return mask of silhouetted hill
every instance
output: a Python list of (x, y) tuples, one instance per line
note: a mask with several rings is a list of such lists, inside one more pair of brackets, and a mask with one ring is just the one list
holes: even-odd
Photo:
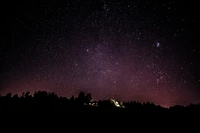
[(100, 101), (95, 101), (91, 102), (92, 98), (91, 94), (85, 94), (82, 92), (79, 93), (78, 97), (73, 96), (69, 99), (65, 97), (60, 97), (53, 93), (43, 91), (39, 91), (30, 96), (30, 92), (23, 93), (20, 97), (16, 94), (12, 96), (11, 92), (4, 96), (0, 96), (0, 106), (1, 110), (0, 111), (7, 112), (32, 112), (36, 111), (36, 112), (40, 111), (65, 112), (183, 112), (196, 111), (200, 111), (200, 104), (191, 104), (187, 106), (186, 107), (177, 105), (169, 108), (169, 109), (161, 107), (149, 102), (143, 103), (135, 102), (129, 101), (131, 102), (120, 102), (113, 99), (111, 99)]

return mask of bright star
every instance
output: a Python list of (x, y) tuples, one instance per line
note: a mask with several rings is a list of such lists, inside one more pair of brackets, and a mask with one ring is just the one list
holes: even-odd
[(156, 44), (156, 47), (160, 47), (160, 43), (158, 41)]

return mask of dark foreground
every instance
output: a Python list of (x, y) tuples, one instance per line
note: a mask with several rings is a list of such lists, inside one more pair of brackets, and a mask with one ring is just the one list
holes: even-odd
[(31, 106), (23, 107), (19, 106), (17, 107), (11, 106), (7, 107), (3, 106), (3, 108), (1, 105), (1, 109), (0, 112), (125, 112), (123, 113), (128, 112), (161, 112), (165, 113), (170, 112), (200, 112), (200, 109), (190, 109), (186, 108), (182, 109), (178, 108), (173, 108), (167, 109), (165, 108), (159, 109), (141, 108), (118, 108), (114, 107), (109, 108), (105, 107), (92, 107), (88, 106), (70, 107), (46, 107), (36, 106), (38, 107)]
[(23, 93), (21, 97), (17, 95), (12, 96), (11, 92), (5, 96), (0, 96), (0, 112), (39, 112), (43, 111), (48, 112), (200, 112), (200, 104), (191, 104), (185, 107), (181, 106), (174, 106), (169, 108), (164, 108), (160, 106), (157, 106), (152, 103), (146, 102), (148, 103), (130, 102), (117, 102), (119, 106), (116, 106), (116, 101), (114, 100), (106, 100), (95, 102), (91, 102), (92, 96), (91, 98), (91, 94), (87, 94), (85, 95), (82, 91), (76, 98), (73, 96), (69, 99), (65, 97), (59, 97), (56, 95), (57, 94), (40, 91), (39, 92), (35, 92), (33, 96), (28, 92), (27, 93)]

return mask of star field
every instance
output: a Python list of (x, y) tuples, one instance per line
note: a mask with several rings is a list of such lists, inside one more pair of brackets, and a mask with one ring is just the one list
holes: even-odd
[(60, 95), (70, 97), (77, 94), (81, 91), (91, 93), (94, 100), (113, 98), (123, 101), (149, 101), (166, 107), (177, 104), (185, 105), (191, 103), (196, 103), (200, 101), (200, 79), (199, 68), (200, 50), (198, 46), (197, 32), (198, 28), (197, 24), (200, 17), (196, 2), (172, 1), (156, 1), (138, 0), (134, 1), (128, 0), (64, 0), (66, 1), (58, 0), (53, 2), (45, 1), (40, 1), (14, 2), (8, 5), (10, 16), (5, 11), (4, 18), (5, 25), (9, 27), (5, 33), (5, 37), (2, 43), (0, 54), (1, 58), (0, 94), (5, 94), (9, 92), (21, 94), (24, 90), (33, 92), (39, 90), (52, 91)]

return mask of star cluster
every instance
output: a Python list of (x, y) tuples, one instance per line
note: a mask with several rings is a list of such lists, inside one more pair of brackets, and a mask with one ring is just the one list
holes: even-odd
[(87, 92), (92, 94), (94, 100), (113, 98), (120, 100), (143, 101), (141, 102), (149, 101), (164, 106), (169, 106), (177, 104), (185, 105), (191, 103), (195, 103), (200, 101), (199, 93), (200, 83), (199, 67), (200, 50), (197, 46), (198, 42), (196, 31), (198, 31), (197, 23), (200, 17), (196, 3), (180, 1), (169, 1), (125, 0), (64, 0), (66, 1), (58, 0), (53, 2), (45, 1), (33, 1), (15, 2), (11, 5), (8, 5), (12, 15), (4, 14), (4, 21), (12, 30), (5, 29), (10, 33), (6, 34), (5, 40), (2, 44), (0, 53), (2, 62), (1, 68), (0, 85), (0, 93), (5, 94), (9, 92), (16, 93), (21, 93), (24, 91), (29, 91), (33, 92), (39, 90), (52, 91), (60, 95), (69, 97), (72, 95), (76, 95), (81, 91)]

